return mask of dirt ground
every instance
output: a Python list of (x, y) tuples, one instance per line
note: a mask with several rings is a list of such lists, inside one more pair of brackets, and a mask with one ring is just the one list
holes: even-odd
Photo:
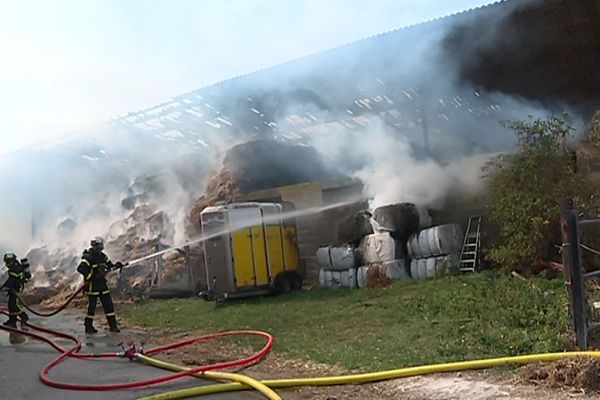
[[(501, 371), (473, 371), (462, 373), (441, 374), (392, 380), (371, 384), (324, 387), (303, 387), (285, 390), (278, 390), (284, 397), (303, 400), (343, 400), (347, 399), (380, 400), (394, 399), (415, 400), (453, 400), (463, 399), (478, 400), (505, 399), (525, 400), (600, 399), (600, 394), (592, 390), (586, 391), (590, 386), (561, 383), (561, 379), (552, 379), (544, 370), (564, 371), (555, 376), (574, 375), (574, 371), (585, 370), (587, 379), (591, 378), (590, 371), (598, 371), (593, 367), (589, 367), (587, 361), (582, 361), (587, 367), (582, 368), (580, 362), (574, 362), (528, 366), (513, 372)], [(234, 370), (259, 379), (326, 376), (345, 374), (349, 372), (339, 367), (298, 360), (291, 360), (272, 352), (262, 362), (246, 368)], [(238, 346), (232, 346), (231, 342), (218, 341), (198, 343), (183, 350), (170, 351), (160, 358), (190, 366), (228, 360), (250, 354), (251, 350)], [(187, 338), (201, 333), (174, 334), (153, 331), (151, 342), (159, 344)], [(563, 364), (579, 365), (571, 369)]]

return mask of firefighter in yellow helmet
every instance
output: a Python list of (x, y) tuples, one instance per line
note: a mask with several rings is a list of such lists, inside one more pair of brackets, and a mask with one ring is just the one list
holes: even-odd
[(94, 237), (90, 243), (90, 248), (84, 251), (81, 261), (77, 269), (77, 271), (83, 275), (86, 286), (86, 291), (85, 293), (88, 297), (88, 303), (87, 314), (85, 318), (85, 333), (98, 333), (93, 324), (97, 302), (99, 298), (102, 305), (111, 332), (119, 332), (114, 306), (106, 280), (106, 274), (110, 271), (116, 269), (121, 269), (125, 264), (118, 262), (113, 264), (104, 252), (104, 240), (100, 237)]

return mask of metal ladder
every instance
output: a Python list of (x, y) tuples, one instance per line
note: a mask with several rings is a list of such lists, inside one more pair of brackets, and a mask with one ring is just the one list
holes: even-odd
[(461, 272), (475, 272), (479, 267), (480, 237), (481, 216), (477, 215), (475, 216), (470, 216), (458, 264), (458, 270)]

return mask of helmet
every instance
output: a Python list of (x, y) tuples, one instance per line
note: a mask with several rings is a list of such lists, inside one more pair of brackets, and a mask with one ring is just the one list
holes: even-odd
[(7, 263), (12, 262), (16, 262), (17, 260), (17, 256), (13, 253), (6, 253), (4, 256), (4, 262)]
[(29, 260), (26, 258), (22, 258), (20, 261), (20, 263), (24, 266), (29, 266)]
[(103, 250), (104, 246), (104, 240), (102, 237), (98, 236), (97, 236), (93, 238), (92, 239), (90, 243), (92, 248), (99, 250)]

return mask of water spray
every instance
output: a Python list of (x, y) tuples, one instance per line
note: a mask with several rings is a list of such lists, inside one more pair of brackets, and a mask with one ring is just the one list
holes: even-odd
[[(357, 197), (349, 200), (328, 205), (303, 209), (267, 216), (263, 218), (252, 220), (250, 219), (236, 227), (230, 227), (226, 229), (197, 237), (184, 243), (183, 245), (170, 247), (166, 249), (129, 261), (126, 265), (118, 270), (133, 266), (147, 260), (152, 259), (179, 248), (202, 242), (217, 237), (224, 235), (236, 230), (253, 226), (257, 224), (279, 222), (284, 219), (289, 219), (309, 215), (317, 214), (321, 212), (353, 204), (366, 199), (362, 197)], [(23, 305), (23, 306), (36, 315), (43, 317), (49, 317), (57, 314), (64, 310), (78, 294), (84, 290), (85, 285), (81, 285), (67, 300), (54, 311), (44, 313), (36, 310), (30, 307), (19, 293), (15, 293)]]
[(171, 247), (130, 261), (124, 268), (127, 268), (140, 263), (157, 257), (176, 249), (203, 242), (210, 239), (224, 235), (236, 230), (250, 227), (258, 224), (278, 222), (284, 219), (296, 218), (309, 215), (317, 214), (321, 212), (346, 206), (365, 200), (362, 196), (333, 204), (290, 211), (284, 213), (267, 216), (252, 220), (250, 219), (234, 228), (229, 228), (208, 234), (203, 234), (197, 237), (187, 241), (180, 245)]

